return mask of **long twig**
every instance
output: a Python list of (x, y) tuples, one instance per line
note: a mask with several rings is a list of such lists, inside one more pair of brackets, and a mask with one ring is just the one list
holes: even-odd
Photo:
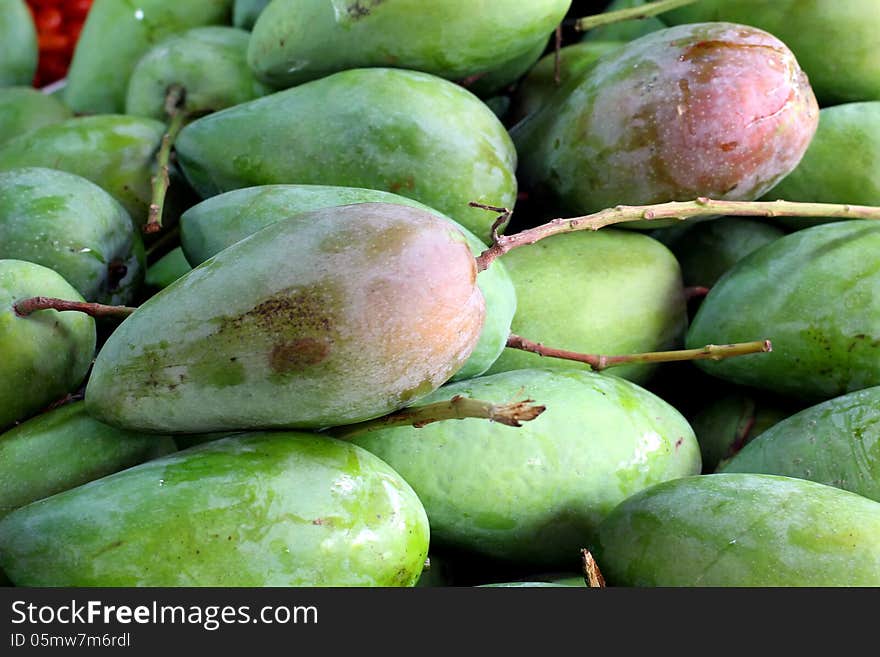
[[(841, 204), (805, 203), (786, 201), (725, 201), (700, 198), (691, 201), (639, 206), (627, 206), (621, 205), (591, 214), (572, 218), (558, 218), (533, 228), (509, 235), (500, 235), (494, 231), (492, 243), (477, 259), (478, 270), (483, 271), (497, 258), (514, 249), (559, 234), (584, 230), (596, 230), (624, 222), (639, 221), (686, 220), (692, 218), (724, 215), (754, 217), (798, 217), (807, 218), (880, 219), (880, 207)], [(509, 211), (502, 208), (501, 218), (509, 219)], [(487, 207), (472, 202), (473, 207)]]
[(510, 334), (506, 347), (530, 352), (545, 357), (550, 357), (579, 362), (589, 365), (595, 372), (618, 366), (639, 363), (657, 363), (696, 360), (720, 360), (733, 357), (772, 351), (772, 342), (768, 340), (722, 345), (707, 345), (701, 348), (655, 352), (615, 356), (582, 353), (548, 347), (514, 334)]
[(106, 317), (123, 318), (133, 313), (137, 308), (124, 306), (113, 306), (95, 303), (72, 301), (48, 297), (38, 296), (22, 300), (14, 304), (15, 313), (21, 317), (26, 317), (35, 312), (43, 310), (55, 310), (60, 312), (71, 311), (84, 313), (94, 317)]
[(699, 0), (658, 0), (640, 6), (607, 12), (578, 19), (575, 23), (575, 31), (587, 31), (597, 27), (630, 20), (649, 18), (686, 5), (693, 4)]
[(163, 136), (156, 158), (157, 166), (157, 172), (152, 178), (152, 193), (148, 219), (143, 228), (144, 233), (149, 234), (159, 232), (162, 227), (162, 215), (164, 210), (165, 200), (170, 183), (169, 169), (172, 148), (188, 117), (185, 107), (185, 89), (179, 85), (173, 85), (169, 88), (165, 103), (165, 111), (169, 118), (169, 123), (166, 131)]
[(358, 435), (382, 429), (404, 426), (423, 427), (429, 424), (445, 420), (474, 418), (483, 419), (512, 427), (521, 427), (523, 422), (533, 420), (546, 410), (545, 406), (534, 404), (534, 400), (528, 399), (498, 404), (457, 395), (448, 400), (405, 409), (376, 419), (364, 422), (330, 429), (325, 432), (337, 438), (348, 439)]

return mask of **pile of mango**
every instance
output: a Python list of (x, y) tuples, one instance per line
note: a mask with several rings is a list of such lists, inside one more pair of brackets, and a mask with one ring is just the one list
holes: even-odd
[[(880, 15), (873, 0), (700, 0), (679, 2), (535, 0), (433, 0), (94, 0), (63, 85), (49, 93), (30, 86), (37, 66), (35, 27), (23, 0), (0, 0), (0, 579), (14, 586), (585, 586), (880, 586), (880, 255), (880, 100)], [(650, 15), (596, 25), (576, 18), (624, 9)], [(757, 342), (763, 347), (722, 359), (715, 347)]]

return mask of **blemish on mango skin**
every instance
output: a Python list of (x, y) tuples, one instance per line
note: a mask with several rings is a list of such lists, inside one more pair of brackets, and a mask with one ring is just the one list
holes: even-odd
[(269, 365), (272, 370), (279, 374), (291, 373), (323, 362), (328, 356), (330, 352), (330, 344), (325, 340), (304, 338), (296, 340), (283, 342), (275, 344), (269, 354)]

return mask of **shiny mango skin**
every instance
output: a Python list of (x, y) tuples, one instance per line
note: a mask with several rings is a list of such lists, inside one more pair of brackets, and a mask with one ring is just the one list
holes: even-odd
[(37, 69), (38, 55), (37, 33), (30, 11), (24, 0), (0, 0), (0, 88), (12, 86), (31, 85)]
[[(797, 168), (764, 196), (766, 200), (783, 199), (793, 201), (833, 203), (875, 206), (880, 204), (880, 101), (849, 103), (821, 109), (817, 133)], [(796, 230), (833, 220), (829, 220), (779, 217), (776, 221), (790, 229)]]
[(164, 123), (150, 119), (123, 115), (99, 115), (74, 118), (37, 129), (14, 139), (0, 147), (0, 171), (28, 167), (48, 167), (79, 175), (92, 181), (119, 201), (139, 226), (146, 222), (151, 196), (151, 179), (155, 155), (165, 130)]
[(389, 66), (422, 71), (452, 80), (458, 80), (488, 71), (533, 49), (536, 41), (551, 34), (568, 11), (572, 0), (495, 0), (474, 6), (472, 0), (440, 0), (429, 3), (418, 0), (273, 0), (256, 20), (247, 60), (259, 78), (277, 87), (290, 87), (346, 69)]
[(456, 395), (499, 403), (528, 399), (547, 407), (542, 415), (515, 428), (477, 418), (433, 423), (418, 429), (411, 427), (382, 429), (348, 438), (380, 457), (408, 481), (424, 504), (430, 521), (434, 546), (466, 550), (501, 560), (551, 568), (577, 568), (581, 550), (602, 519), (615, 505), (643, 488), (667, 479), (700, 473), (700, 451), (691, 428), (679, 412), (654, 395), (622, 378), (580, 370), (555, 371), (535, 369), (501, 373), (444, 386), (422, 402), (447, 400)]
[(419, 577), (428, 548), (429, 530), (423, 507), (406, 482), (385, 463), (353, 445), (322, 436), (293, 432), (234, 436), (157, 459), (23, 507), (0, 521), (0, 565), (18, 586), (261, 586), (412, 586)]
[(272, 184), (313, 184), (361, 187), (386, 191), (413, 198), (449, 216), (487, 242), (496, 214), (468, 206), (471, 201), (513, 209), (517, 194), (516, 153), (506, 129), (488, 107), (463, 88), (435, 76), (417, 72), (379, 68), (346, 71), (203, 117), (185, 127), (176, 141), (176, 154), (190, 183), (203, 198), (243, 187)]
[(0, 518), (22, 506), (149, 460), (177, 451), (174, 441), (170, 436), (158, 436), (123, 431), (98, 422), (87, 415), (83, 401), (67, 404), (34, 417), (0, 435)]
[[(657, 241), (645, 235), (629, 231), (605, 229), (557, 235), (509, 252), (500, 259), (507, 267), (517, 295), (517, 306), (510, 332), (550, 347), (594, 354), (617, 355), (672, 349), (680, 346), (687, 326), (687, 310), (679, 265), (670, 251)], [(490, 369), (490, 373), (533, 367), (559, 368), (588, 367), (565, 360), (545, 357), (525, 351), (507, 348)], [(640, 383), (646, 381), (656, 369), (653, 365), (625, 365), (614, 368), (613, 374)]]
[(198, 27), (170, 37), (154, 46), (139, 60), (130, 77), (126, 93), (125, 114), (148, 117), (163, 121), (168, 120), (165, 107), (168, 90), (172, 85), (181, 85), (185, 90), (185, 107), (187, 112), (198, 113), (216, 111), (260, 97), (275, 90), (256, 80), (247, 65), (245, 57), (250, 34), (243, 30), (222, 26)]
[(880, 247), (880, 225), (870, 221), (853, 220), (817, 226), (792, 233), (755, 251), (735, 265), (715, 285), (703, 301), (685, 338), (687, 347), (768, 339), (772, 341), (773, 353), (743, 356), (718, 362), (700, 361), (696, 364), (707, 373), (722, 379), (814, 403), (880, 383), (880, 297), (876, 293), (880, 280), (875, 254)]
[(663, 20), (670, 24), (720, 20), (746, 23), (773, 33), (788, 45), (798, 58), (823, 106), (855, 101), (880, 100), (880, 63), (876, 54), (880, 46), (880, 13), (874, 0), (755, 0), (702, 0), (698, 3), (663, 14)]
[(42, 126), (60, 122), (73, 117), (71, 111), (58, 98), (41, 92), (31, 87), (18, 86), (4, 88), (0, 87), (0, 146), (15, 137)]
[(752, 27), (727, 23), (707, 23), (663, 29), (632, 41), (615, 54), (607, 55), (529, 119), (520, 123), (511, 131), (520, 157), (520, 183), (534, 193), (547, 196), (565, 212), (584, 214), (621, 204), (638, 205), (706, 197), (730, 200), (754, 200), (773, 187), (798, 164), (815, 132), (818, 121), (818, 107), (808, 81), (785, 44), (769, 34)]
[(632, 496), (612, 511), (603, 522), (591, 550), (609, 586), (650, 587), (785, 587), (880, 586), (880, 504), (850, 492), (804, 480), (770, 475), (729, 473), (686, 477), (656, 485)]
[[(444, 215), (416, 201), (394, 194), (375, 190), (309, 185), (269, 185), (232, 191), (208, 199), (186, 211), (180, 219), (182, 247), (190, 264), (198, 265), (227, 247), (268, 225), (304, 212), (356, 203), (373, 202), (393, 203), (425, 210), (455, 225), (464, 234), (473, 255), (478, 256), (486, 246), (469, 231)], [(505, 265), (499, 260), (478, 275), (477, 282), (486, 302), (486, 315), (479, 341), (468, 360), (454, 376), (453, 381), (482, 375), (497, 359), (506, 345), (516, 307), (516, 293)]]
[(19, 260), (2, 259), (0, 263), (0, 428), (28, 418), (76, 388), (86, 376), (96, 347), (95, 319), (87, 315), (73, 312), (60, 313), (54, 310), (38, 311), (26, 317), (19, 317), (13, 306), (19, 301), (36, 296), (56, 297), (74, 301), (83, 301), (81, 295), (55, 271), (41, 265)]
[(774, 474), (810, 480), (844, 489), (880, 502), (880, 387), (872, 387), (837, 397), (804, 410), (782, 421), (767, 430), (719, 468), (719, 472), (748, 472)]
[(271, 0), (234, 0), (233, 13), (233, 26), (250, 31), (253, 27), (260, 14), (265, 8)]
[(0, 172), (0, 258), (10, 258), (34, 262), (53, 269), (63, 276), (86, 300), (114, 305), (131, 303), (143, 282), (145, 261), (142, 239), (124, 208), (108, 193), (85, 178), (58, 170), (33, 167)]
[(135, 3), (117, 0), (94, 0), (78, 40), (67, 76), (67, 85), (64, 92), (64, 102), (78, 114), (114, 114), (123, 112), (129, 77), (140, 59), (154, 45), (171, 35), (200, 25), (228, 24), (231, 17), (232, 0), (139, 0)]
[(477, 342), (484, 317), (484, 300), (476, 284), (476, 264), (461, 232), (430, 213), (397, 205), (374, 203), (330, 208), (276, 223), (227, 248), (145, 302), (114, 331), (98, 355), (84, 397), (91, 415), (113, 426), (163, 433), (194, 433), (272, 428), (316, 428), (353, 423), (383, 415), (432, 392), (461, 368)]

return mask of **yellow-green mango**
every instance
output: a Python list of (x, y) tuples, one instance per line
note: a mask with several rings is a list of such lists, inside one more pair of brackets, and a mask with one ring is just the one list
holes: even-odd
[(433, 214), (399, 205), (372, 203), (324, 209), (273, 224), (227, 248), (145, 302), (114, 331), (97, 356), (84, 397), (92, 416), (111, 425), (137, 430), (188, 433), (271, 428), (315, 428), (357, 422), (386, 414), (432, 392), (460, 369), (476, 345), (484, 318), (484, 300), (476, 282), (476, 263), (461, 231)]
[(880, 504), (850, 492), (806, 480), (771, 475), (730, 473), (683, 477), (648, 488), (622, 502), (603, 521), (591, 550), (609, 586), (653, 587), (816, 587), (880, 585)]
[(375, 68), (346, 71), (203, 117), (185, 127), (176, 141), (177, 156), (187, 178), (203, 199), (237, 188), (271, 184), (313, 184), (358, 187), (389, 191), (420, 201), (456, 220), (486, 242), (497, 214), (468, 206), (472, 202), (512, 208), (516, 200), (516, 153), (507, 131), (490, 109), (475, 96), (454, 83), (420, 72)]
[(569, 9), (572, 0), (495, 0), (474, 5), (471, 0), (438, 0), (428, 3), (418, 0), (273, 0), (262, 12), (254, 25), (248, 55), (249, 64), (261, 79), (278, 87), (290, 87), (346, 69), (389, 66), (422, 71), (452, 80), (458, 80), (483, 73), (533, 50), (536, 40), (549, 37)]
[(412, 586), (419, 577), (428, 550), (429, 528), (423, 507), (407, 483), (386, 464), (358, 447), (322, 436), (291, 432), (234, 436), (157, 459), (20, 508), (0, 521), (0, 565), (17, 586), (215, 586), (219, 587), (314, 586)]

